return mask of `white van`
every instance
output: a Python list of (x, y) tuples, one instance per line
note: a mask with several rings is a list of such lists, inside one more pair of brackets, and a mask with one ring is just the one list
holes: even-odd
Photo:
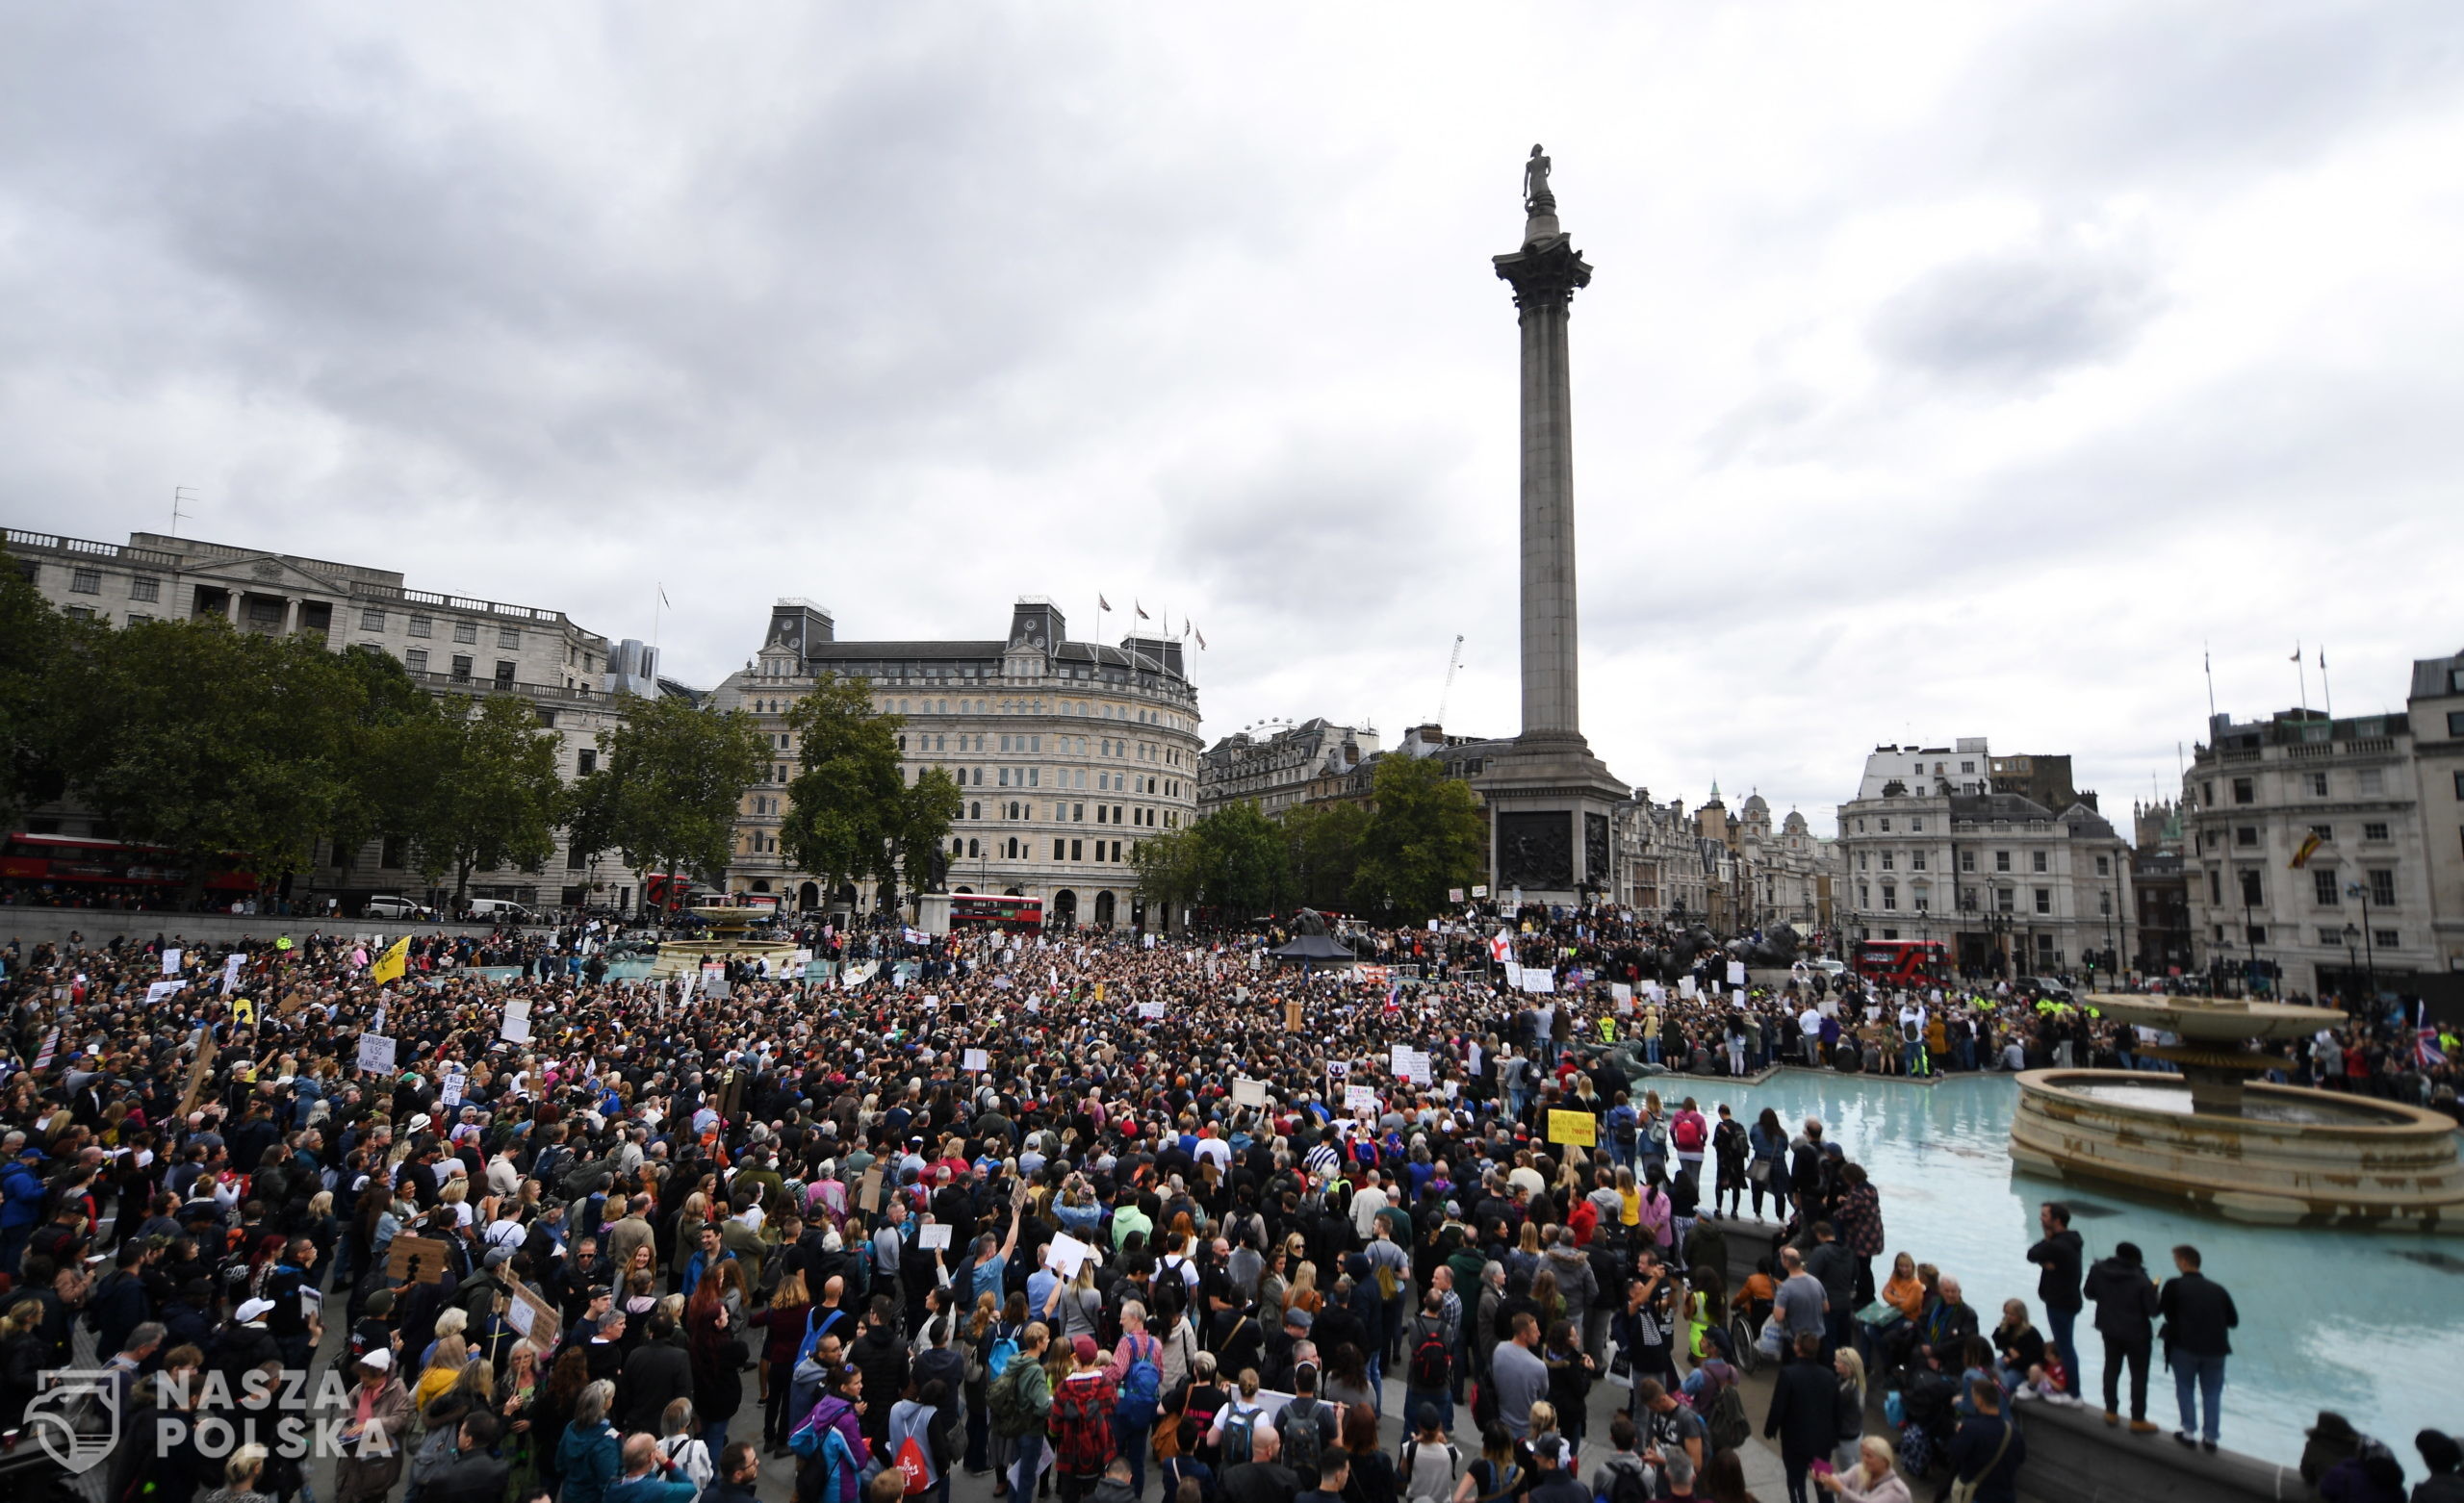
[(367, 900), (362, 910), (363, 916), (375, 919), (400, 919), (432, 920), (435, 916), (433, 910), (406, 897), (380, 894)]
[(521, 904), (508, 900), (475, 898), (469, 901), (468, 906), (472, 919), (480, 921), (518, 924), (538, 922), (536, 915)]

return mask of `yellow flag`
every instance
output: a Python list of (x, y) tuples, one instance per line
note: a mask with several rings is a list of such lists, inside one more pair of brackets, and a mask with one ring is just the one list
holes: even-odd
[(2310, 857), (2323, 843), (2323, 837), (2314, 829), (2307, 833), (2288, 866), (2292, 869), (2304, 869)]
[(371, 979), (379, 983), (394, 981), (403, 977), (407, 968), (408, 937), (406, 933), (397, 940), (374, 964), (371, 972)]

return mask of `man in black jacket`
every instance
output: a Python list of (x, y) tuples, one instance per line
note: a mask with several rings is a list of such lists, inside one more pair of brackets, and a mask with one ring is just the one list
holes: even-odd
[(503, 1497), (511, 1464), (491, 1455), (499, 1434), (498, 1418), (482, 1410), (474, 1410), (461, 1419), (456, 1435), (454, 1452), (446, 1467), (421, 1487), (423, 1503), (495, 1503)]
[(2096, 1303), (2094, 1325), (2104, 1342), (2103, 1378), (2104, 1419), (2108, 1425), (2118, 1425), (2118, 1386), (2125, 1363), (2130, 1373), (2130, 1429), (2137, 1434), (2152, 1434), (2158, 1427), (2145, 1418), (2146, 1392), (2154, 1319), (2158, 1309), (2157, 1287), (2146, 1272), (2140, 1249), (2133, 1242), (2118, 1242), (2113, 1256), (2096, 1261), (2086, 1274), (2083, 1294)]
[(650, 1315), (644, 1341), (626, 1359), (618, 1386), (619, 1427), (624, 1433), (641, 1432), (655, 1436), (660, 1433), (660, 1421), (667, 1405), (679, 1397), (691, 1399), (695, 1392), (690, 1356), (674, 1320), (662, 1312)]
[(1976, 1413), (1962, 1422), (1947, 1451), (1954, 1480), (1973, 1484), (1973, 1503), (2016, 1503), (2016, 1482), (2026, 1455), (2026, 1441), (2003, 1411), (2002, 1393), (1998, 1383), (1987, 1378), (1970, 1386), (1970, 1399)]
[[(897, 1336), (895, 1308), (886, 1296), (876, 1296), (866, 1317), (866, 1327), (849, 1348), (849, 1361), (862, 1373), (865, 1392), (884, 1396), (904, 1394), (910, 1375), (907, 1346)], [(897, 1399), (886, 1397), (882, 1402), (868, 1403), (860, 1419), (863, 1434), (877, 1452), (886, 1444), (890, 1412)]]
[(1838, 1388), (1831, 1364), (1822, 1360), (1822, 1338), (1814, 1332), (1800, 1332), (1794, 1339), (1794, 1359), (1778, 1370), (1764, 1430), (1765, 1439), (1779, 1439), (1790, 1503), (1807, 1503), (1807, 1475), (1812, 1461), (1827, 1460), (1837, 1441)]
[(2046, 1312), (2049, 1333), (2065, 1365), (2066, 1391), (2074, 1398), (2080, 1394), (2079, 1360), (2074, 1341), (2074, 1322), (2083, 1306), (2082, 1286), (2083, 1245), (2081, 1236), (2070, 1229), (2070, 1210), (2061, 1202), (2046, 1202), (2040, 1207), (2040, 1224), (2044, 1236), (2028, 1250), (2028, 1260), (2040, 1267), (2039, 1297)]
[(2174, 1438), (2184, 1446), (2198, 1444), (2211, 1453), (2217, 1450), (2230, 1330), (2238, 1325), (2238, 1312), (2228, 1291), (2203, 1275), (2198, 1250), (2187, 1244), (2172, 1249), (2178, 1277), (2166, 1283), (2159, 1295), (2159, 1312), (2166, 1321), (2165, 1338), (2168, 1361), (2174, 1371), (2181, 1424)]

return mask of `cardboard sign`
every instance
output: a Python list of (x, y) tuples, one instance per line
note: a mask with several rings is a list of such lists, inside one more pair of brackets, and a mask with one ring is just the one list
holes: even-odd
[(395, 1069), (396, 1056), (396, 1040), (391, 1037), (372, 1032), (362, 1034), (358, 1041), (357, 1067), (361, 1070), (378, 1074), (389, 1074)]
[(402, 1234), (397, 1236), (389, 1245), (386, 1267), (388, 1277), (398, 1283), (410, 1278), (414, 1260), (418, 1269), (418, 1282), (442, 1283), (449, 1279), (449, 1247), (441, 1240)]
[(523, 1336), (545, 1351), (553, 1351), (560, 1336), (561, 1318), (557, 1311), (526, 1286), (515, 1284), (506, 1314), (508, 1322)]
[(859, 1209), (871, 1212), (880, 1210), (885, 1175), (881, 1166), (869, 1167), (859, 1185), (856, 1204)]
[[(217, 1051), (217, 1045), (210, 1031), (204, 1031), (203, 1039), (192, 1067), (187, 1087), (178, 1109), (178, 1114), (184, 1118), (196, 1108)], [(59, 1032), (54, 1029), (55, 1041)]]
[(1553, 1109), (1548, 1112), (1547, 1140), (1561, 1144), (1595, 1146), (1597, 1139), (1597, 1120), (1589, 1112)]
[(1302, 1005), (1297, 999), (1285, 1001), (1284, 1009), (1284, 1026), (1286, 1032), (1296, 1032), (1303, 1031), (1303, 1011)]
[(1233, 1083), (1232, 1099), (1236, 1106), (1254, 1108), (1264, 1108), (1268, 1098), (1268, 1086), (1265, 1081), (1237, 1077)]

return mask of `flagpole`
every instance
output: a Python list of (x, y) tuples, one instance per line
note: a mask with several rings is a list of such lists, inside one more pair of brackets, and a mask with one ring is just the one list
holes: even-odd
[(2301, 644), (2297, 639), (2297, 649), (2294, 658), (2297, 666), (2297, 679), (2299, 685), (2300, 702), (2299, 706), (2306, 721), (2306, 663), (2303, 657)]
[(2319, 655), (2322, 670), (2323, 693), (2325, 699), (2325, 711), (2332, 730), (2333, 716), (2332, 709), (2332, 692), (2323, 647)]
[(2205, 674), (2211, 724), (2215, 719), (2217, 714), (2213, 681), (2212, 661), (2212, 652), (2203, 643), (2203, 670)]

